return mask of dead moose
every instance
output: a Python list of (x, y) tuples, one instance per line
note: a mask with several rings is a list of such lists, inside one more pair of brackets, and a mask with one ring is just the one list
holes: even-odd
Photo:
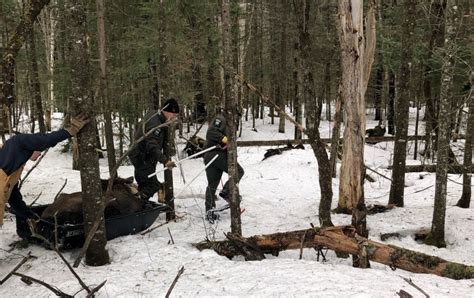
[[(133, 178), (124, 179), (122, 178), (115, 178), (111, 194), (111, 195), (105, 197), (105, 208), (104, 212), (105, 218), (120, 215), (129, 215), (144, 210), (146, 203), (139, 198), (137, 189), (133, 182)], [(54, 217), (56, 216), (57, 223), (60, 224), (66, 223), (70, 224), (83, 223), (82, 192), (74, 192), (76, 193), (64, 194), (60, 194), (56, 200), (45, 209), (41, 215), (42, 219), (54, 222)], [(108, 181), (101, 179), (102, 190), (105, 193), (107, 187)]]

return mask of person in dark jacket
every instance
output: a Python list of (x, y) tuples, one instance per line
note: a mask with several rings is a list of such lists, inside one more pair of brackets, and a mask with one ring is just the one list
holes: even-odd
[[(205, 200), (206, 198), (205, 204), (206, 212), (215, 207), (215, 202), (217, 198), (215, 194), (219, 183), (223, 173), (224, 172), (228, 173), (228, 158), (227, 145), (228, 139), (227, 137), (230, 133), (226, 120), (224, 115), (220, 114), (213, 119), (210, 123), (206, 135), (206, 142), (205, 149), (209, 148), (213, 146), (217, 146), (216, 149), (209, 151), (204, 154), (204, 163), (207, 164), (217, 155), (218, 156), (216, 160), (206, 168), (206, 173), (208, 184), (206, 189)], [(218, 195), (228, 202), (229, 196), (229, 180), (224, 185), (222, 190)], [(237, 163), (238, 173), (238, 183), (244, 174), (244, 170), (239, 163)]]
[(72, 117), (69, 126), (63, 129), (47, 134), (40, 133), (30, 134), (19, 134), (14, 136), (7, 140), (0, 150), (0, 227), (3, 223), (4, 212), (6, 203), (9, 203), (11, 212), (18, 217), (27, 218), (33, 218), (37, 216), (26, 204), (18, 187), (18, 183), (25, 164), (29, 160), (36, 161), (41, 154), (41, 151), (45, 150), (68, 138), (75, 136), (82, 128), (86, 124), (90, 121), (85, 115), (81, 114), (76, 117)]
[[(156, 176), (147, 177), (156, 172), (156, 168), (158, 161), (166, 167), (170, 169), (176, 166), (174, 162), (169, 157), (164, 154), (168, 142), (169, 134), (169, 130), (167, 125), (166, 125), (155, 130), (136, 145), (130, 152), (129, 157), (134, 167), (134, 173), (138, 186), (139, 193), (141, 198), (146, 201), (150, 199), (157, 192), (161, 189), (161, 185)], [(175, 99), (170, 98), (163, 104), (163, 108), (159, 111), (153, 110), (149, 111), (138, 125), (135, 133), (134, 140), (138, 140), (144, 136), (150, 131), (157, 127), (177, 118), (179, 111), (179, 105)]]

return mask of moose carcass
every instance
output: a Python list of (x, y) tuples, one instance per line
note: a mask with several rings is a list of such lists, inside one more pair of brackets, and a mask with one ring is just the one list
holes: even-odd
[[(83, 221), (82, 196), (80, 192), (69, 194), (61, 194), (52, 204), (32, 207), (33, 211), (41, 215), (41, 219), (32, 222), (20, 217), (16, 217), (17, 229), (18, 235), (34, 243), (38, 242), (37, 237), (32, 235), (30, 230), (34, 228), (34, 232), (42, 238), (39, 242), (48, 245), (43, 239), (50, 243), (56, 243), (60, 249), (64, 249), (78, 247), (82, 246), (85, 239)], [(156, 219), (160, 213), (169, 211), (168, 206), (151, 202), (145, 202), (140, 199), (137, 194), (136, 188), (132, 183), (132, 179), (125, 179), (117, 178), (114, 183), (111, 193), (105, 196), (106, 203), (104, 212), (105, 218), (106, 236), (108, 240), (121, 236), (138, 233), (149, 227)], [(108, 182), (107, 180), (102, 180), (102, 188), (105, 192)]]
[[(136, 187), (132, 184), (133, 179), (115, 178), (111, 194), (105, 196), (105, 208), (104, 212), (105, 218), (107, 218), (118, 215), (129, 215), (140, 211), (144, 209), (145, 202), (138, 197)], [(83, 223), (82, 196), (81, 191), (69, 194), (60, 194), (57, 199), (42, 212), (41, 218), (45, 220), (54, 220), (55, 216), (58, 224), (68, 223), (70, 224)], [(107, 187), (108, 180), (101, 180), (102, 188), (104, 194)]]

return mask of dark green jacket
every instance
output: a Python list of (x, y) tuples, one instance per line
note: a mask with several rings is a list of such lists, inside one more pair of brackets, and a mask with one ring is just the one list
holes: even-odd
[(228, 136), (230, 132), (225, 117), (221, 114), (217, 116), (211, 121), (211, 122), (207, 131), (206, 138), (206, 144), (205, 148), (207, 148), (211, 147), (215, 145), (219, 145), (222, 146), (223, 144), (221, 143), (224, 136)]
[[(140, 159), (152, 162), (159, 162), (164, 164), (168, 161), (168, 157), (163, 154), (163, 150), (167, 144), (168, 140), (168, 126), (157, 129), (138, 144), (129, 154), (130, 158), (140, 158)], [(134, 138), (137, 140), (143, 136), (152, 129), (166, 122), (166, 119), (162, 113), (155, 110), (152, 110), (145, 115), (143, 119), (137, 126)]]

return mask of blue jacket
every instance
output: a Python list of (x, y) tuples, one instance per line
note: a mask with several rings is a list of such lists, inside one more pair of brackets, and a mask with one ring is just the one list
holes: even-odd
[[(35, 134), (20, 134), (12, 137), (4, 143), (3, 147), (0, 150), (0, 168), (8, 175), (10, 175), (26, 163), (33, 153), (35, 151), (43, 151), (72, 136), (64, 129), (62, 129), (48, 134), (37, 133)], [(23, 200), (17, 184), (13, 189), (9, 199), (9, 203), (13, 210), (13, 211), (17, 216), (28, 217), (31, 212)]]

